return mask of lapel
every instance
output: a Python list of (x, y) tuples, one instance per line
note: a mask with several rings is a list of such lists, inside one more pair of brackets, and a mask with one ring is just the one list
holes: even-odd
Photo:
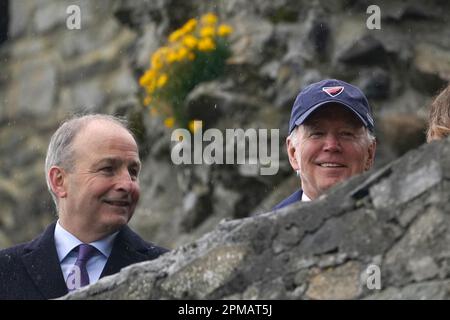
[(68, 293), (58, 258), (54, 241), (54, 235), (55, 223), (53, 223), (45, 230), (43, 234), (28, 244), (24, 249), (22, 257), (22, 261), (30, 277), (45, 299), (50, 299), (62, 296)]
[(149, 259), (148, 255), (144, 254), (148, 251), (148, 249), (144, 241), (135, 234), (128, 226), (124, 226), (117, 236), (114, 242), (113, 248), (101, 275), (100, 278), (117, 273), (123, 268), (132, 264), (144, 261)]

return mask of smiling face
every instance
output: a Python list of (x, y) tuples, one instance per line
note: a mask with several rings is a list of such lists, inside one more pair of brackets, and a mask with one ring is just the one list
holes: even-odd
[(311, 199), (315, 199), (332, 186), (362, 172), (371, 168), (373, 163), (376, 146), (376, 142), (369, 139), (362, 123), (353, 112), (338, 104), (323, 106), (311, 114), (307, 119), (295, 132), (295, 138), (288, 137), (287, 146), (290, 163), (294, 170), (299, 170), (303, 192)]
[(128, 131), (116, 124), (106, 120), (93, 120), (86, 125), (76, 136), (73, 142), (73, 147), (75, 158), (75, 167), (69, 172), (63, 170), (62, 196), (60, 200), (60, 222), (63, 227), (74, 234), (83, 241), (94, 241), (114, 232), (127, 223), (133, 215), (140, 193), (138, 178), (140, 167), (138, 148), (134, 139)]

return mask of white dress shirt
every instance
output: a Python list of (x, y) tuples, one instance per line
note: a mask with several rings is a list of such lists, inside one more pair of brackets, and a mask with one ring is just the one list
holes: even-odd
[(301, 201), (305, 202), (306, 201), (311, 201), (311, 200), (303, 191), (302, 194)]
[[(71, 270), (77, 259), (77, 251), (72, 250), (82, 243), (84, 243), (61, 226), (59, 220), (56, 224), (54, 236), (56, 248), (64, 278), (66, 280)], [(102, 272), (111, 253), (114, 240), (118, 233), (117, 232), (100, 240), (90, 243), (89, 244), (95, 247), (98, 251), (92, 258), (88, 260), (86, 267), (90, 280), (90, 284), (95, 283), (99, 279)]]

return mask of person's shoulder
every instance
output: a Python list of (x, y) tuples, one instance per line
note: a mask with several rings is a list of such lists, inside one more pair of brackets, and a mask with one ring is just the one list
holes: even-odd
[(33, 240), (12, 246), (4, 249), (0, 249), (0, 261), (6, 261), (14, 259), (23, 255), (43, 245), (47, 244), (46, 240), (53, 240), (52, 236), (53, 232), (54, 224), (50, 224), (44, 232), (35, 238)]
[(302, 195), (302, 190), (298, 190), (292, 194), (276, 205), (272, 210), (275, 210), (280, 209), (293, 203), (299, 201), (301, 201)]
[(147, 255), (154, 256), (159, 256), (165, 253), (170, 251), (169, 249), (159, 246), (150, 242), (144, 241), (146, 245), (147, 251)]
[(120, 237), (125, 241), (132, 245), (136, 250), (148, 256), (153, 259), (169, 251), (169, 249), (159, 246), (158, 246), (151, 242), (146, 241), (143, 239), (129, 227), (125, 226), (120, 233)]
[(6, 260), (10, 260), (16, 257), (21, 255), (24, 251), (25, 247), (29, 244), (27, 243), (21, 243), (23, 244), (16, 245), (8, 248), (0, 249), (0, 260), (2, 261)]
[(26, 250), (28, 243), (25, 243), (17, 245), (11, 247), (0, 250), (0, 281), (5, 285), (5, 279), (8, 279), (17, 272), (22, 264), (21, 262), (21, 258)]
[(160, 246), (159, 246), (151, 242), (149, 242), (143, 239), (138, 235), (136, 234), (140, 239), (142, 242), (142, 246), (146, 248), (147, 252), (152, 255), (158, 255), (158, 256), (171, 250), (168, 249)]

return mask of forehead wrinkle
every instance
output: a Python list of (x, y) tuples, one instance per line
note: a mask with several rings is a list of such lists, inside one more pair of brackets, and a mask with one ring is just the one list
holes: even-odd
[(102, 158), (95, 162), (95, 165), (98, 165), (105, 162), (117, 164), (115, 163), (121, 163), (125, 162), (128, 164), (134, 165), (140, 167), (141, 165), (141, 163), (139, 159), (137, 160), (134, 159), (130, 160), (125, 160), (125, 161), (120, 157), (115, 157), (107, 156), (109, 157)]

